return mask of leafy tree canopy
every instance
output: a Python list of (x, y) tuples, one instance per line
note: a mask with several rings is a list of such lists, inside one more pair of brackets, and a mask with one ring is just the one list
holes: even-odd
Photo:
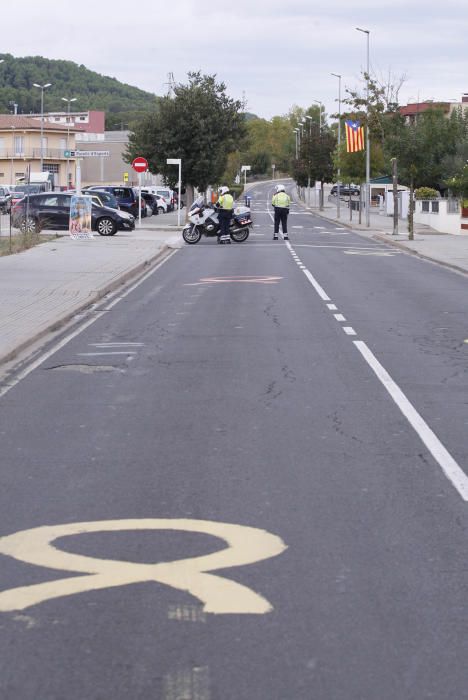
[(72, 108), (79, 110), (102, 110), (106, 112), (106, 128), (110, 130), (128, 128), (130, 124), (155, 107), (159, 98), (150, 93), (120, 82), (114, 78), (103, 76), (71, 61), (46, 59), (40, 56), (17, 58), (9, 54), (0, 54), (4, 61), (0, 66), (0, 112), (13, 112), (13, 104), (17, 105), (19, 115), (40, 112), (41, 92), (32, 83), (44, 84), (51, 83), (51, 87), (44, 91), (44, 111), (66, 111), (67, 105), (62, 101), (62, 97), (77, 98)]
[(231, 99), (226, 93), (226, 87), (224, 83), (216, 81), (216, 75), (203, 75), (199, 72), (190, 72), (188, 76), (188, 84), (178, 84), (174, 90), (174, 97), (167, 96), (161, 100), (156, 110), (142, 119), (131, 135), (127, 155), (128, 163), (137, 155), (147, 158), (152, 172), (162, 174), (170, 184), (174, 185), (177, 178), (176, 168), (166, 165), (167, 158), (182, 158), (182, 184), (204, 190), (208, 185), (219, 182), (226, 166), (228, 154), (236, 149), (245, 133), (245, 123), (241, 102)]

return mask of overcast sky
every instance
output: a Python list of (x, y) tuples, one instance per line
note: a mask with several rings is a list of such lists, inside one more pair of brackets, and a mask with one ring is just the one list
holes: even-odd
[(229, 96), (247, 101), (247, 110), (265, 118), (287, 113), (294, 103), (306, 108), (316, 100), (323, 102), (329, 113), (337, 110), (338, 80), (329, 73), (343, 74), (343, 87), (355, 88), (366, 65), (366, 36), (355, 30), (357, 26), (370, 30), (371, 72), (382, 78), (390, 72), (397, 78), (405, 74), (407, 78), (400, 92), (400, 103), (428, 99), (459, 101), (463, 92), (468, 92), (468, 0), (339, 0), (315, 2), (311, 0), (234, 0), (230, 2), (196, 2), (192, 0), (137, 0), (22, 0), (18, 3), (1, 2), (0, 51), (19, 56), (41, 55), (47, 58), (72, 60), (93, 70), (160, 95), (167, 91), (168, 73), (173, 72), (176, 82), (185, 82), (188, 70), (197, 70), (216, 75), (227, 84)]

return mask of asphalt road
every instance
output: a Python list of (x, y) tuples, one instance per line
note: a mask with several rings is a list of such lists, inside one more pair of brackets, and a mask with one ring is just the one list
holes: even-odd
[(0, 698), (7, 700), (401, 700), (468, 698), (467, 643), (468, 374), (467, 279), (331, 224), (294, 206), (289, 219), (291, 242), (273, 242), (267, 185), (252, 191), (256, 227), (246, 244), (219, 246), (210, 238), (175, 252), (136, 287), (85, 315), (81, 326), (0, 399), (1, 452), (0, 529)]

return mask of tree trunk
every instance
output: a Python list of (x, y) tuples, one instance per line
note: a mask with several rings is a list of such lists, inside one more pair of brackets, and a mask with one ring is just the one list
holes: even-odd
[(321, 183), (320, 196), (320, 208), (319, 206), (320, 211), (323, 211), (324, 207), (324, 183), (322, 179)]
[(185, 190), (186, 188), (185, 201), (185, 220), (188, 221), (189, 212), (194, 200), (194, 186), (192, 185), (187, 184)]

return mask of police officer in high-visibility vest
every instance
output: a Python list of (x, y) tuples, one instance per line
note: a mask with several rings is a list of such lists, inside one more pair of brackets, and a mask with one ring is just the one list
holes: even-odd
[(273, 240), (278, 240), (279, 226), (281, 221), (283, 236), (285, 240), (289, 240), (287, 229), (287, 221), (291, 199), (285, 191), (284, 185), (276, 185), (276, 191), (272, 199), (272, 204), (274, 208), (274, 231)]
[(232, 217), (234, 204), (234, 200), (227, 186), (219, 187), (219, 197), (216, 205), (218, 212), (220, 227), (220, 232), (218, 236), (218, 243), (225, 244), (231, 244), (230, 231), (230, 222)]

